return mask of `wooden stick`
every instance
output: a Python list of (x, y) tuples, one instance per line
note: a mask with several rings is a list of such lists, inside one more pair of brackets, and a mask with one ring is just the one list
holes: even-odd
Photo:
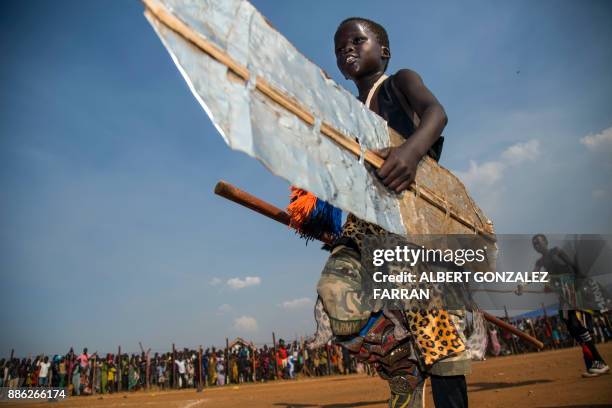
[(116, 378), (117, 386), (116, 390), (120, 392), (122, 389), (122, 362), (121, 351), (121, 347), (119, 344), (118, 349), (117, 359)]
[[(280, 209), (230, 184), (224, 181), (219, 181), (215, 187), (215, 193), (268, 217), (274, 219), (282, 224), (289, 225), (289, 215)], [(524, 340), (531, 343), (541, 350), (544, 347), (543, 343), (521, 331), (517, 328), (490, 314), (483, 311), (483, 317), (490, 322), (514, 334)], [(274, 336), (273, 332), (273, 340), (275, 343)], [(332, 241), (325, 243), (331, 243)]]
[(229, 384), (230, 383), (229, 378), (229, 342), (227, 336), (226, 338), (225, 358), (225, 384)]
[(539, 349), (544, 349), (544, 344), (540, 341), (506, 322), (484, 311), (480, 311), (483, 313), (483, 317), (490, 322), (501, 328), (534, 345)]
[(96, 376), (97, 366), (96, 368), (97, 362), (97, 355), (94, 355), (93, 360), (92, 369), (93, 367), (91, 386), (91, 394), (94, 395), (96, 394)]
[(202, 381), (202, 347), (200, 344), (198, 351), (198, 372), (197, 370), (198, 375), (198, 379), (197, 392), (202, 392), (203, 388)]
[(173, 382), (172, 386), (176, 389), (178, 383), (176, 373), (177, 373), (176, 366), (176, 362), (175, 364), (176, 358), (176, 352), (175, 345), (176, 344), (172, 343), (172, 366)]
[[(215, 187), (214, 193), (228, 199), (257, 212), (282, 224), (289, 226), (290, 224), (290, 218), (289, 214), (282, 210), (224, 181), (219, 181)], [(324, 234), (321, 239), (324, 243), (331, 244), (335, 239), (329, 234)]]
[[(160, 3), (156, 0), (142, 0), (146, 8), (145, 13), (147, 17), (156, 19), (192, 43), (217, 61), (225, 65), (242, 80), (248, 81), (251, 75), (246, 67), (241, 65), (225, 52), (210, 42), (169, 11)], [(256, 76), (255, 88), (267, 97), (297, 117), (310, 126), (314, 126), (315, 120), (314, 115), (292, 98), (272, 85), (260, 76)], [(450, 217), (493, 242), (496, 241), (492, 235), (461, 215), (454, 209), (447, 206), (445, 200), (434, 192), (424, 187), (420, 187), (417, 195), (442, 212), (447, 213)], [(361, 157), (361, 147), (354, 137), (345, 134), (323, 121), (320, 128), (320, 132), (337, 144), (357, 157)], [(385, 160), (370, 150), (365, 150), (364, 155), (364, 160), (377, 169), (381, 168)], [(410, 186), (410, 190), (416, 193), (416, 188), (414, 184)], [(394, 132), (389, 127), (389, 133)], [(432, 160), (426, 157), (422, 160)]]
[(276, 347), (276, 339), (275, 334), (276, 333), (272, 332), (273, 346), (272, 350), (273, 352), (273, 359), (275, 370), (275, 375), (277, 380), (279, 379), (278, 368), (278, 363)]

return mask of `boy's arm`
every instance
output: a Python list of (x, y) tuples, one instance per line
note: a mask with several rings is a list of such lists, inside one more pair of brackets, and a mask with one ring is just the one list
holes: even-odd
[(575, 274), (582, 277), (577, 266), (562, 249), (559, 249), (558, 252), (559, 257), (568, 265), (571, 267)]
[(542, 258), (541, 258), (537, 260), (533, 269), (534, 272), (539, 272), (541, 271), (543, 266), (542, 263)]
[[(538, 272), (542, 271), (543, 267), (543, 263), (542, 258), (539, 258), (536, 262), (534, 267), (533, 270), (534, 272)], [(543, 288), (544, 293), (549, 293), (553, 291), (552, 287), (549, 283), (545, 283), (544, 286), (544, 290)]]
[(420, 76), (412, 70), (404, 69), (397, 72), (393, 79), (395, 80), (394, 84), (406, 98), (410, 105), (420, 117), (420, 124), (411, 137), (400, 146), (384, 149), (379, 152), (385, 160), (384, 164), (378, 171), (378, 175), (387, 187), (398, 192), (408, 189), (415, 177), (418, 163), (440, 136), (448, 121), (444, 109), (433, 94), (424, 84)]

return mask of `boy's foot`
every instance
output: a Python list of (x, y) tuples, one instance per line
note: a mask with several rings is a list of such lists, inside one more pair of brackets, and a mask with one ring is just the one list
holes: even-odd
[(409, 394), (399, 394), (391, 393), (391, 397), (389, 400), (389, 408), (409, 407), (410, 401), (412, 394), (408, 393)]
[(609, 372), (610, 370), (609, 366), (604, 363), (605, 362), (599, 361), (594, 361), (592, 364), (591, 368), (588, 369), (588, 373), (589, 372), (593, 374), (605, 374)]
[(597, 377), (601, 374), (592, 373), (588, 371), (586, 371), (582, 373), (582, 377), (585, 378)]
[(389, 408), (420, 408), (424, 406), (423, 402), (424, 394), (424, 383), (422, 382), (415, 387), (404, 375), (398, 375), (388, 379), (390, 390)]

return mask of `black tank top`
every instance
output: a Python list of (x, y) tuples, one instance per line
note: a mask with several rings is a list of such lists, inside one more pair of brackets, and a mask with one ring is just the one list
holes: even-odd
[[(394, 74), (385, 79), (382, 83), (377, 91), (376, 101), (379, 116), (386, 120), (389, 126), (406, 139), (410, 137), (414, 132), (416, 127), (411, 117), (413, 113), (405, 99), (399, 100), (405, 96), (399, 94), (392, 82)], [(428, 155), (438, 162), (442, 152), (444, 137), (441, 136), (428, 151)]]

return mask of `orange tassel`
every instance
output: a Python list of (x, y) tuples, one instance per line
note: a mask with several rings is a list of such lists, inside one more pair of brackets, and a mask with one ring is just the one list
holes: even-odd
[(291, 187), (290, 202), (289, 206), (286, 208), (290, 216), (290, 226), (300, 231), (304, 223), (309, 220), (310, 216), (316, 207), (317, 197), (311, 193), (299, 188)]

